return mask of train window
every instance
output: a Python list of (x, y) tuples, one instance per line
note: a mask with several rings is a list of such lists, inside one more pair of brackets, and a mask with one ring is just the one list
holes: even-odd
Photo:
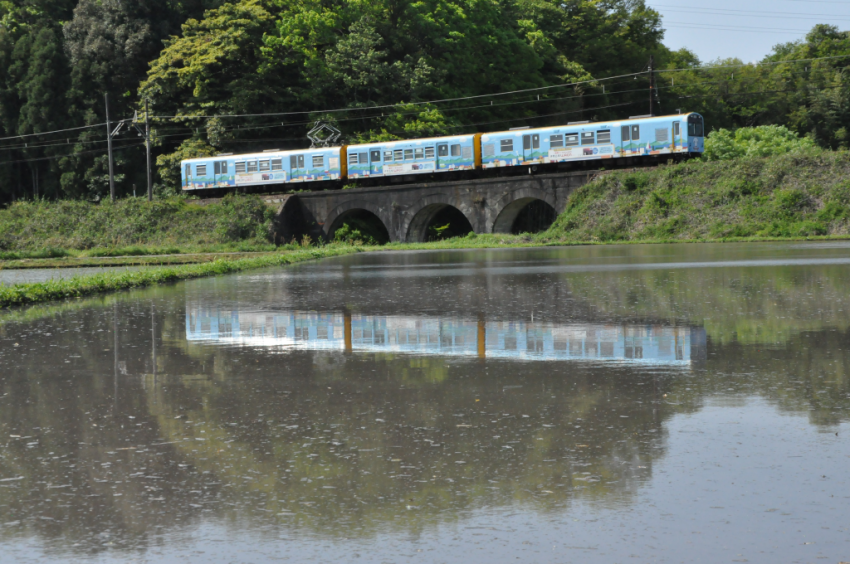
[(663, 143), (668, 141), (669, 130), (666, 128), (656, 128), (655, 131), (655, 141), (659, 143)]
[(197, 165), (196, 169), (197, 175), (197, 176), (202, 177), (206, 176), (207, 165)]
[(635, 125), (631, 126), (631, 140), (635, 141), (639, 140), (640, 136), (640, 126), (638, 125)]
[(540, 145), (540, 138), (539, 134), (535, 134), (533, 135), (532, 136), (532, 149), (539, 149)]
[(294, 170), (298, 168), (297, 157), (296, 155), (291, 155), (290, 158), (290, 170)]
[(529, 135), (524, 135), (523, 138), (523, 149), (526, 150), (530, 150), (531, 148), (531, 136)]
[(359, 163), (362, 164), (368, 164), (368, 153), (366, 152), (361, 152), (363, 153), (359, 153)]
[(372, 162), (380, 162), (381, 160), (381, 154), (380, 150), (372, 150), (370, 153), (370, 157)]
[(425, 150), (425, 158), (428, 159), (433, 159), (435, 156), (435, 152), (434, 147), (426, 147)]
[(560, 148), (564, 146), (564, 135), (550, 135), (550, 148)]
[(251, 161), (247, 162), (247, 172), (250, 173), (254, 173), (258, 172), (258, 166), (256, 161)]
[(416, 148), (415, 151), (415, 159), (423, 159), (424, 157), (424, 148)]
[(600, 144), (606, 143), (610, 143), (611, 139), (611, 130), (601, 130), (597, 132), (597, 143)]
[(447, 157), (448, 155), (448, 145), (444, 144), (440, 144), (442, 145), (438, 145), (438, 156), (441, 157)]
[(695, 136), (698, 137), (703, 137), (704, 133), (703, 128), (703, 124), (701, 120), (695, 124)]
[(387, 162), (392, 162), (393, 160), (393, 152), (391, 151), (385, 151), (384, 154), (384, 161)]
[(263, 160), (259, 161), (259, 171), (262, 172), (266, 172), (270, 170), (270, 161), (268, 160)]
[(272, 159), (271, 162), (271, 170), (274, 171), (282, 171), (283, 169), (283, 160), (282, 158), (278, 158), (276, 159)]
[(581, 145), (590, 145), (594, 144), (595, 135), (594, 132), (581, 132)]
[(357, 165), (358, 163), (358, 155), (355, 153), (351, 153), (348, 158), (349, 161), (349, 165)]
[(457, 144), (453, 144), (455, 145), (451, 145), (451, 156), (454, 157), (460, 157), (461, 155), (461, 145)]
[(500, 152), (513, 152), (513, 139), (502, 139), (500, 143)]
[(413, 150), (411, 149), (405, 149), (404, 152), (404, 159), (407, 160), (412, 160), (413, 158)]
[(569, 134), (565, 136), (565, 147), (575, 146), (579, 146), (579, 138), (578, 134)]
[(221, 174), (221, 162), (217, 161), (215, 162), (214, 163), (214, 175), (217, 175)]
[(680, 135), (680, 123), (678, 122), (674, 122), (673, 125), (673, 133), (674, 137)]
[(630, 128), (627, 124), (626, 126), (622, 126), (621, 131), (621, 133), (622, 141), (625, 142), (630, 140)]
[(220, 162), (221, 166), (221, 174), (227, 174), (228, 172), (228, 165), (227, 161), (222, 161)]
[(245, 173), (246, 171), (246, 163), (244, 162), (236, 162), (235, 165), (235, 172), (236, 174)]
[(495, 145), (492, 143), (482, 145), (482, 152), (484, 158), (493, 157), (495, 154)]
[(472, 159), (472, 156), (473, 148), (469, 146), (464, 146), (463, 149), (463, 155), (462, 155), (464, 159)]
[(402, 161), (403, 159), (403, 151), (401, 150), (394, 150), (393, 152), (395, 161)]
[(316, 155), (312, 156), (312, 168), (316, 169), (320, 169), (324, 167), (324, 156), (322, 155)]

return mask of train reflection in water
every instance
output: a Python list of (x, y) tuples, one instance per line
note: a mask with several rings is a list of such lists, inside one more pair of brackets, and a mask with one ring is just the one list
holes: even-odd
[(372, 316), (346, 313), (213, 311), (189, 306), (186, 316), (186, 332), (188, 341), (268, 348), (277, 347), (313, 350), (332, 350), (366, 352), (390, 352), (452, 356), (469, 356), (531, 360), (581, 360), (686, 365), (706, 358), (706, 336), (704, 328), (649, 325), (557, 324), (549, 323), (488, 321), (453, 318), (390, 316)]

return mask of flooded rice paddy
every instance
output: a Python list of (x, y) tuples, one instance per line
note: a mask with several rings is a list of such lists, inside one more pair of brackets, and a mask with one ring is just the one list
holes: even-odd
[(125, 267), (91, 267), (69, 268), (44, 268), (22, 269), (0, 269), (0, 285), (9, 285), (16, 284), (46, 282), (52, 280), (59, 280), (68, 279), (79, 276), (83, 276), (95, 274), (110, 273), (138, 270), (141, 267), (133, 266)]
[(850, 562), (850, 245), (798, 244), (639, 246), (369, 254), (6, 312), (0, 316), (0, 562), (450, 562)]

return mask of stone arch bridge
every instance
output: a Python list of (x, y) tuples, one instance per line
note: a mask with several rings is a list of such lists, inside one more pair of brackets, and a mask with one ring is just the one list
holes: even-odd
[(465, 229), (480, 233), (510, 233), (522, 228), (516, 224), (531, 205), (552, 219), (564, 210), (568, 196), (577, 188), (587, 183), (598, 171), (576, 172), (397, 185), (311, 192), (265, 197), (266, 202), (279, 204), (275, 222), (275, 241), (283, 242), (309, 235), (313, 240), (332, 239), (336, 231), (349, 219), (366, 217), (373, 222), (379, 221), (386, 230), (389, 240), (393, 242), (419, 242), (427, 240), (434, 221), (451, 217), (454, 222), (469, 222)]

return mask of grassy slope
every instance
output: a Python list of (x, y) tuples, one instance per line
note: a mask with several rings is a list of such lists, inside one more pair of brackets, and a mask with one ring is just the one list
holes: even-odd
[(620, 171), (604, 174), (572, 195), (565, 211), (540, 239), (548, 241), (626, 241), (649, 240), (695, 240), (757, 237), (762, 238), (824, 236), (847, 236), (850, 232), (850, 152), (815, 151), (763, 159), (707, 162), (696, 161), (637, 171)]
[(40, 202), (18, 202), (0, 211), (0, 259), (41, 258), (79, 254), (94, 256), (125, 254), (173, 253), (188, 249), (214, 248), (218, 250), (263, 246), (269, 246), (271, 238), (270, 229), (274, 211), (257, 196), (228, 197), (218, 203), (202, 206), (177, 198), (149, 203), (139, 197), (97, 204), (78, 201)]

